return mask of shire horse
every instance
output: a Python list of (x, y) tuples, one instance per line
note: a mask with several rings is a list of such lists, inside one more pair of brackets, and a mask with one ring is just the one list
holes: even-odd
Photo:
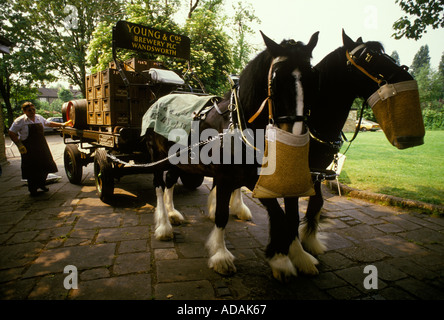
[[(323, 171), (331, 164), (343, 143), (341, 133), (354, 100), (362, 97), (366, 102), (383, 84), (395, 84), (414, 79), (408, 72), (408, 67), (398, 65), (391, 57), (384, 53), (384, 49), (381, 43), (372, 41), (364, 42), (361, 37), (354, 41), (342, 30), (343, 45), (329, 54), (313, 68), (313, 84), (307, 84), (304, 88), (305, 102), (309, 112), (307, 123), (310, 131), (309, 166), (314, 171)], [(315, 194), (309, 198), (306, 214), (299, 229), (299, 234), (303, 248), (314, 256), (324, 253), (326, 246), (318, 237), (319, 222), (323, 205), (323, 198), (321, 188), (321, 179), (313, 178)], [(418, 106), (417, 110), (405, 110), (404, 114), (386, 115), (391, 121), (399, 123), (404, 122), (407, 117), (416, 118), (417, 122), (412, 127), (412, 134), (401, 137), (395, 141), (389, 141), (399, 149), (412, 147), (423, 144), (423, 126), (421, 114)], [(240, 190), (234, 190), (233, 195), (240, 207), (244, 206)], [(387, 137), (389, 139), (388, 128), (381, 126)], [(215, 201), (211, 198), (215, 195), (210, 194), (209, 204)], [(387, 119), (380, 118), (380, 122), (386, 122)], [(293, 222), (299, 224), (298, 219)]]
[[(233, 125), (233, 119), (248, 119), (255, 114), (262, 103), (268, 98), (269, 84), (272, 89), (273, 110), (274, 122), (279, 128), (300, 135), (304, 127), (296, 110), (303, 109), (302, 89), (312, 74), (310, 62), (312, 51), (317, 43), (319, 33), (314, 33), (307, 45), (293, 40), (284, 40), (280, 45), (262, 34), (266, 49), (250, 62), (240, 74), (237, 96), (239, 103), (234, 109), (229, 94), (206, 114), (199, 124), (199, 132), (210, 128), (222, 133)], [(170, 240), (173, 236), (171, 221), (178, 224), (185, 219), (173, 206), (173, 189), (178, 177), (178, 170), (213, 177), (213, 183), (217, 188), (215, 214), (215, 226), (208, 239), (207, 246), (210, 256), (208, 266), (221, 275), (235, 272), (234, 257), (226, 247), (224, 237), (225, 228), (228, 221), (230, 196), (234, 190), (244, 186), (253, 190), (257, 180), (260, 166), (257, 162), (252, 164), (183, 164), (179, 163), (174, 166), (169, 162), (164, 162), (155, 168), (153, 180), (157, 198), (157, 205), (155, 211), (155, 238), (162, 240)], [(302, 249), (298, 236), (298, 225), (299, 221), (297, 201), (289, 198), (285, 200), (285, 213), (276, 199), (259, 199), (268, 211), (270, 223), (270, 240), (265, 252), (275, 278), (282, 280), (296, 274), (296, 268), (307, 274), (317, 274), (316, 264), (317, 260)], [(168, 156), (168, 151), (173, 143), (149, 128), (145, 135), (149, 152), (153, 161), (157, 161)], [(269, 122), (269, 118), (267, 112), (261, 112), (252, 124), (247, 124), (254, 136), (256, 142), (258, 129), (264, 131)], [(163, 173), (167, 171), (165, 181)], [(265, 136), (261, 135), (263, 141)]]
[[(343, 46), (330, 53), (314, 67), (315, 76), (317, 85), (312, 91), (306, 93), (310, 111), (308, 126), (311, 134), (309, 154), (309, 164), (311, 168), (317, 168), (326, 169), (339, 151), (342, 144), (341, 132), (355, 98), (361, 98), (365, 101), (384, 84), (393, 84), (414, 79), (408, 72), (408, 67), (398, 65), (391, 57), (384, 53), (384, 49), (381, 43), (372, 41), (364, 42), (361, 37), (354, 41), (342, 30)], [(327, 247), (318, 239), (317, 234), (323, 201), (320, 179), (314, 179), (314, 186), (316, 194), (309, 198), (306, 214), (300, 230), (301, 240), (305, 249), (314, 255), (322, 254)], [(394, 144), (399, 150), (423, 144), (423, 135), (414, 135)], [(391, 121), (403, 122), (403, 118), (392, 116)], [(387, 128), (382, 127), (387, 136)], [(377, 119), (381, 122), (385, 119)], [(422, 124), (422, 119), (418, 122)]]

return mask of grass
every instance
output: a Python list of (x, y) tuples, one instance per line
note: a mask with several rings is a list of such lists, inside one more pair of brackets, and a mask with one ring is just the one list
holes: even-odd
[[(352, 144), (346, 155), (346, 160), (339, 179), (340, 182), (357, 189), (370, 191), (438, 205), (444, 205), (444, 131), (427, 131), (424, 145), (408, 149), (400, 150), (390, 144), (382, 131), (377, 132), (361, 132)], [(341, 151), (344, 152), (349, 143), (345, 143)], [(351, 138), (351, 134), (347, 134), (347, 138)]]

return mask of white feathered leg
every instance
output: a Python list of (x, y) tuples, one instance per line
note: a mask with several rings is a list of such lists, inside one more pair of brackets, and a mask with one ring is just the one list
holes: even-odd
[(293, 264), (297, 269), (303, 273), (310, 275), (316, 275), (319, 273), (315, 265), (318, 265), (318, 260), (304, 250), (298, 238), (296, 238), (290, 246), (289, 251), (289, 256)]
[(239, 219), (243, 220), (248, 221), (252, 219), (252, 215), (250, 210), (245, 204), (243, 201), (242, 195), (241, 188), (237, 188), (239, 189), (234, 190), (231, 196), (230, 201), (230, 213), (237, 216)]
[(322, 254), (325, 252), (326, 248), (325, 244), (323, 243), (318, 234), (317, 230), (308, 231), (308, 227), (306, 223), (302, 225), (301, 225), (299, 229), (299, 233), (303, 247), (309, 252), (314, 255), (317, 255)]
[(157, 205), (155, 211), (155, 236), (157, 240), (171, 240), (173, 237), (173, 231), (172, 226), (169, 220), (167, 212), (165, 208), (164, 201), (164, 193), (161, 187), (156, 187)]
[(180, 225), (184, 220), (184, 218), (182, 214), (177, 210), (174, 207), (173, 199), (174, 185), (170, 188), (166, 188), (164, 194), (164, 203), (166, 211), (170, 221), (173, 225)]
[(224, 234), (224, 229), (215, 226), (209, 237), (207, 243), (207, 247), (210, 254), (210, 258), (208, 262), (209, 267), (218, 273), (223, 274), (230, 274), (236, 272), (236, 268), (234, 264), (234, 257), (228, 250), (225, 245)]
[(297, 272), (294, 266), (288, 256), (283, 254), (276, 254), (268, 261), (270, 266), (271, 267), (274, 278), (281, 282), (285, 282), (290, 278), (297, 275)]
[(208, 217), (213, 221), (215, 221), (216, 203), (217, 203), (216, 198), (216, 187), (214, 187), (210, 192), (207, 202), (208, 213)]

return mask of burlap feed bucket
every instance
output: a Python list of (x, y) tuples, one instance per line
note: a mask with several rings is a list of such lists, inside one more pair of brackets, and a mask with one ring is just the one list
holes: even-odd
[(264, 155), (260, 176), (253, 191), (253, 197), (258, 198), (273, 198), (290, 197), (309, 196), (315, 194), (308, 163), (309, 139), (309, 132), (300, 135), (296, 135), (273, 126), (269, 125), (266, 131), (266, 139)]
[(379, 88), (367, 101), (372, 109), (375, 116), (390, 143), (399, 149), (403, 149), (424, 144), (424, 140), (425, 130), (420, 105), (417, 82), (413, 80), (391, 84), (387, 84)]

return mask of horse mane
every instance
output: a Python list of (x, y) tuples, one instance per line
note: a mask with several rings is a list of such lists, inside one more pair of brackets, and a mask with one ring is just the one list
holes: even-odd
[[(254, 59), (250, 61), (241, 73), (239, 79), (241, 105), (247, 110), (256, 105), (256, 109), (267, 96), (267, 82), (269, 67), (271, 63), (272, 57), (268, 51), (269, 50), (264, 50), (255, 57)], [(257, 84), (259, 83), (264, 85), (259, 86)]]

